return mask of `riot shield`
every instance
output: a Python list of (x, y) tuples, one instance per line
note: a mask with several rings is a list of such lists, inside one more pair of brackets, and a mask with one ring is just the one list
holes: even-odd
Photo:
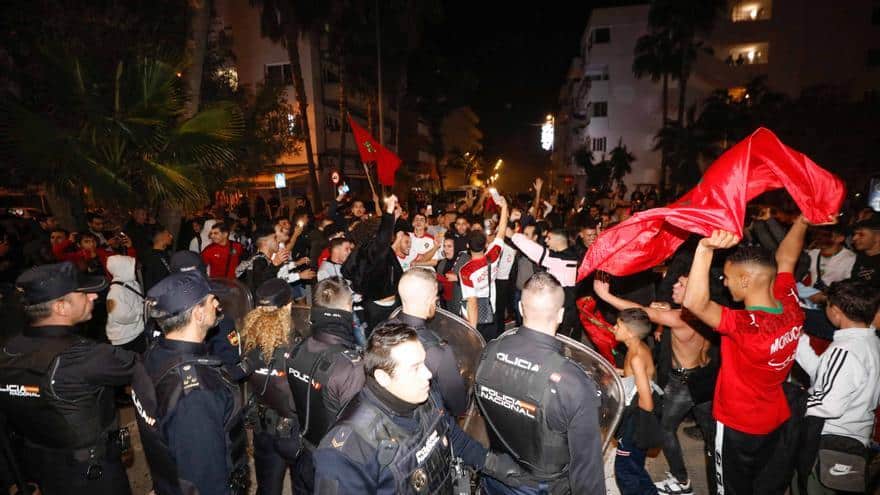
[(563, 343), (563, 354), (569, 359), (579, 364), (590, 378), (595, 382), (600, 399), (599, 414), (599, 424), (602, 437), (602, 445), (603, 451), (606, 449), (619, 422), (624, 408), (624, 391), (623, 384), (613, 365), (598, 353), (583, 344), (568, 337), (556, 334), (556, 339)]
[(306, 305), (293, 305), (291, 309), (292, 329), (294, 333), (304, 339), (311, 335), (311, 328), (310, 315), (311, 307)]
[(237, 329), (242, 329), (245, 317), (254, 307), (253, 296), (249, 288), (237, 280), (224, 278), (211, 278), (211, 284), (220, 289), (216, 291), (216, 296), (221, 306), (224, 317), (234, 319)]

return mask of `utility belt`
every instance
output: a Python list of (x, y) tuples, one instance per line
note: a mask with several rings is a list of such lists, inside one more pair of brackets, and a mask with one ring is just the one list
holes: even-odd
[(687, 384), (690, 377), (702, 369), (699, 367), (694, 368), (672, 368), (670, 371), (670, 377), (674, 378), (683, 383)]
[(257, 416), (255, 424), (257, 432), (268, 433), (279, 438), (290, 438), (292, 435), (294, 424), (297, 420), (296, 418), (287, 418), (281, 416), (273, 409), (260, 405), (257, 408)]
[(538, 489), (540, 493), (557, 494), (566, 494), (570, 493), (570, 489), (568, 481), (569, 471), (567, 466), (562, 472), (551, 474), (536, 473), (524, 468), (525, 474), (516, 480), (521, 482), (521, 486)]
[(108, 431), (100, 435), (97, 443), (93, 446), (76, 449), (60, 449), (46, 447), (24, 439), (25, 450), (32, 453), (40, 463), (54, 464), (58, 463), (69, 464), (77, 463), (89, 465), (84, 474), (87, 480), (97, 480), (103, 477), (103, 469), (101, 462), (111, 456), (120, 457), (131, 449), (131, 441), (129, 429), (125, 427), (120, 429)]

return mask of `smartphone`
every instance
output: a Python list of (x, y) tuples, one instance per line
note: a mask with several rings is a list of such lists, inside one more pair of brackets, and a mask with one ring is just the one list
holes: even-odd
[(500, 199), (501, 197), (496, 188), (495, 189), (494, 187), (489, 189), (492, 198), (495, 203), (500, 203)]
[(428, 204), (426, 208), (426, 215), (429, 216), (433, 215), (432, 209), (432, 205)]
[(305, 224), (303, 221), (299, 221), (298, 220), (297, 225), (299, 228), (303, 228)]
[(350, 188), (347, 183), (343, 183), (340, 189), (343, 194), (347, 194), (350, 192)]

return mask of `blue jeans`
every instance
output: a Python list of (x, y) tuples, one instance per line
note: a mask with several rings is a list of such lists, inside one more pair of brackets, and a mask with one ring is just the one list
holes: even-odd
[(640, 449), (628, 438), (621, 438), (619, 442), (614, 465), (616, 482), (621, 495), (655, 495), (659, 493), (645, 468), (646, 452)]
[(481, 493), (484, 495), (548, 495), (550, 492), (546, 486), (536, 487), (510, 487), (493, 478), (483, 475), (481, 478)]

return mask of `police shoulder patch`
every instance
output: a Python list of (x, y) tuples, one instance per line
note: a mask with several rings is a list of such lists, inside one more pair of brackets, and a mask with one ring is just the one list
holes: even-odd
[(349, 359), (353, 363), (359, 363), (362, 358), (361, 354), (358, 350), (354, 349), (346, 349), (342, 351), (342, 355)]
[(350, 428), (343, 426), (336, 429), (334, 436), (330, 439), (329, 446), (335, 449), (342, 449), (349, 438), (353, 430)]
[(238, 346), (240, 341), (239, 337), (239, 333), (235, 330), (233, 329), (232, 331), (228, 333), (227, 338), (231, 345), (234, 346)]

